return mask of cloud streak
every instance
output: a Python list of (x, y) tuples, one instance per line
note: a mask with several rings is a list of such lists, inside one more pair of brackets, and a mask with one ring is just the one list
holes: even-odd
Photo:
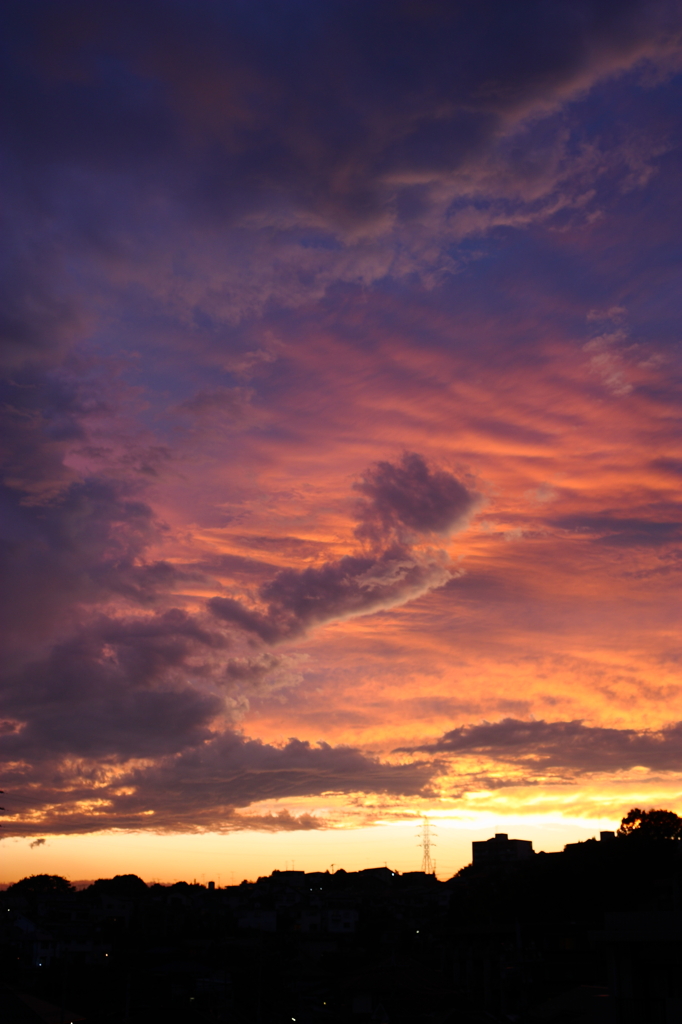
[(467, 725), (449, 731), (434, 742), (414, 749), (424, 753), (459, 755), (478, 755), (500, 763), (514, 764), (538, 772), (549, 770), (573, 770), (579, 773), (627, 771), (635, 767), (645, 767), (655, 771), (682, 771), (682, 723), (676, 722), (657, 730), (618, 729), (584, 725), (582, 721), (526, 721), (510, 718), (496, 722)]
[[(269, 831), (321, 828), (325, 821), (311, 815), (293, 816), (285, 809), (276, 813), (245, 815), (241, 809), (258, 802), (300, 797), (369, 792), (398, 796), (428, 794), (435, 767), (426, 761), (404, 765), (387, 763), (353, 748), (291, 739), (279, 747), (226, 731), (183, 753), (146, 766), (131, 766), (115, 772), (83, 762), (60, 766), (53, 764), (46, 778), (19, 764), (10, 768), (7, 785), (12, 787), (14, 816), (7, 823), (13, 834), (72, 833), (99, 831), (106, 828), (137, 829), (151, 828), (160, 831), (228, 831), (245, 828)], [(39, 795), (34, 784), (37, 778), (41, 778)]]
[(589, 516), (580, 514), (551, 520), (551, 525), (579, 536), (583, 536), (595, 543), (616, 547), (661, 547), (682, 540), (682, 527), (679, 522), (629, 517), (606, 514)]

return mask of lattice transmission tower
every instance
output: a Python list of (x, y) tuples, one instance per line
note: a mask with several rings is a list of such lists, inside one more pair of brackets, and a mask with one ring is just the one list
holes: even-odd
[(427, 817), (424, 816), (418, 833), (420, 841), (418, 845), (422, 848), (423, 853), (422, 860), (422, 871), (427, 874), (435, 874), (435, 861), (431, 855), (431, 850), (433, 846), (437, 845), (433, 839), (434, 834), (433, 826)]

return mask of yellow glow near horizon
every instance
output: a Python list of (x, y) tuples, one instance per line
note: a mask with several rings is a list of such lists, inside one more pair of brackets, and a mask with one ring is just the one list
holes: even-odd
[[(7, 837), (0, 845), (0, 882), (7, 884), (31, 874), (45, 873), (62, 875), (75, 882), (133, 872), (148, 882), (172, 883), (179, 880), (205, 882), (212, 880), (222, 887), (270, 874), (274, 869), (293, 868), (306, 871), (355, 870), (384, 865), (401, 872), (422, 868), (418, 834), (419, 819), (362, 828), (267, 833), (242, 830), (230, 833), (174, 834), (107, 832), (86, 835), (46, 837), (45, 842), (31, 848), (32, 839)], [(616, 829), (619, 822), (608, 819), (593, 821), (559, 818), (551, 815), (499, 817), (485, 812), (456, 821), (435, 813), (428, 815), (435, 825), (433, 854), (440, 879), (449, 878), (471, 860), (471, 841), (489, 838), (494, 832), (507, 831), (515, 837), (533, 840), (535, 850), (560, 851), (566, 843), (588, 839), (603, 829)]]

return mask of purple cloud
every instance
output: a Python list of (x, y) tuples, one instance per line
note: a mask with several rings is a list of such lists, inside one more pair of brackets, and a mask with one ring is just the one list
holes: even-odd
[[(16, 762), (8, 770), (6, 786), (12, 790), (12, 812), (23, 820), (11, 823), (14, 834), (28, 835), (58, 832), (89, 832), (111, 827), (135, 829), (144, 828), (175, 831), (224, 830), (252, 828), (270, 831), (322, 827), (324, 822), (307, 814), (297, 818), (285, 810), (281, 814), (245, 815), (239, 810), (259, 801), (336, 793), (375, 792), (396, 795), (427, 794), (436, 769), (432, 763), (417, 762), (407, 765), (387, 764), (352, 747), (318, 744), (292, 739), (282, 746), (274, 746), (227, 731), (175, 756), (162, 758), (150, 766), (129, 768), (108, 779), (105, 768), (83, 763), (69, 766), (52, 763), (39, 770)], [(98, 806), (91, 807), (94, 792)]]
[(218, 618), (256, 635), (267, 644), (301, 636), (311, 627), (398, 606), (446, 583), (452, 576), (443, 559), (419, 557), (408, 550), (396, 548), (384, 552), (376, 558), (349, 556), (318, 568), (310, 567), (303, 570), (286, 569), (279, 572), (274, 579), (260, 588), (259, 597), (268, 604), (264, 613), (249, 610), (233, 599), (216, 597), (209, 600), (208, 607)]
[(430, 470), (424, 459), (416, 453), (409, 452), (404, 454), (398, 465), (383, 461), (371, 467), (355, 487), (364, 497), (358, 508), (360, 523), (355, 533), (359, 539), (386, 544), (392, 537), (401, 540), (416, 535), (435, 535), (443, 537), (464, 526), (479, 502), (478, 496), (470, 491), (453, 475), (444, 471)]
[(447, 583), (453, 577), (443, 553), (417, 551), (409, 541), (433, 535), (444, 535), (464, 526), (478, 503), (479, 498), (450, 473), (431, 470), (419, 455), (408, 452), (397, 466), (387, 462), (376, 463), (356, 486), (366, 499), (359, 505), (360, 524), (355, 536), (372, 542), (373, 553), (353, 555), (301, 570), (283, 569), (259, 588), (258, 595), (266, 610), (253, 609), (232, 598), (217, 596), (208, 601), (208, 608), (216, 617), (258, 637), (267, 644), (301, 636), (311, 627), (399, 606)]
[(224, 709), (222, 698), (205, 684), (224, 682), (224, 636), (204, 629), (188, 613), (175, 609), (158, 615), (129, 619), (100, 617), (66, 641), (55, 645), (45, 656), (4, 671), (0, 696), (0, 713), (12, 729), (0, 737), (0, 751), (4, 759), (28, 757), (39, 763), (59, 755), (117, 760), (174, 753), (204, 740), (209, 734), (209, 724)]
[[(80, 311), (62, 285), (77, 264), (86, 270), (139, 261), (139, 265), (174, 277), (168, 296), (184, 318), (213, 332), (274, 302), (288, 307), (324, 294), (339, 281), (368, 284), (388, 277), (435, 279), (460, 265), (451, 243), (494, 229), (596, 212), (595, 186), (607, 166), (624, 183), (639, 175), (658, 142), (644, 137), (637, 147), (627, 126), (595, 160), (571, 169), (578, 143), (555, 123), (547, 134), (541, 123), (597, 82), (630, 70), (669, 62), (679, 44), (680, 14), (665, 0), (577, 0), (545, 8), (530, 0), (515, 3), (513, 18), (503, 0), (456, 6), (441, 0), (421, 9), (391, 4), (300, 3), (295, 14), (278, 2), (265, 3), (261, 17), (241, 6), (198, 3), (169, 9), (157, 0), (111, 5), (73, 0), (60, 4), (59, 17), (45, 0), (5, 5), (3, 91), (14, 98), (0, 120), (7, 153), (4, 187), (12, 196), (8, 254), (5, 333), (14, 352), (40, 353), (80, 326)], [(221, 265), (220, 286), (211, 279), (214, 266)], [(59, 261), (65, 247), (78, 258)]]
[(510, 717), (497, 722), (462, 726), (447, 732), (435, 742), (411, 749), (443, 755), (478, 754), (503, 763), (515, 764), (537, 771), (567, 769), (580, 772), (625, 771), (637, 766), (666, 771), (679, 771), (682, 766), (682, 723), (677, 722), (658, 730), (618, 729), (584, 725), (580, 720), (547, 722), (543, 720), (522, 721)]
[(617, 547), (660, 547), (680, 540), (682, 536), (682, 525), (678, 521), (647, 519), (605, 513), (600, 515), (573, 515), (561, 517), (550, 521), (550, 525), (575, 534), (586, 536), (595, 543)]

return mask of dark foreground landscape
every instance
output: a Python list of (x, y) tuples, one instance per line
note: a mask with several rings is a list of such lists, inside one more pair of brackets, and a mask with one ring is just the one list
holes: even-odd
[(221, 888), (196, 884), (148, 885), (134, 875), (116, 876), (75, 892), (64, 879), (45, 875), (23, 880), (2, 893), (2, 1024), (158, 1022), (233, 1022), (237, 1024), (319, 1024), (345, 1021), (384, 1024), (452, 1024), (485, 1021), (601, 1022), (653, 1024), (682, 1020), (681, 842), (603, 834), (602, 839), (568, 846), (563, 853), (530, 853), (519, 860), (504, 836), (489, 843), (476, 862), (445, 883), (419, 871), (398, 875), (387, 868), (331, 873), (276, 872), (256, 882)]

